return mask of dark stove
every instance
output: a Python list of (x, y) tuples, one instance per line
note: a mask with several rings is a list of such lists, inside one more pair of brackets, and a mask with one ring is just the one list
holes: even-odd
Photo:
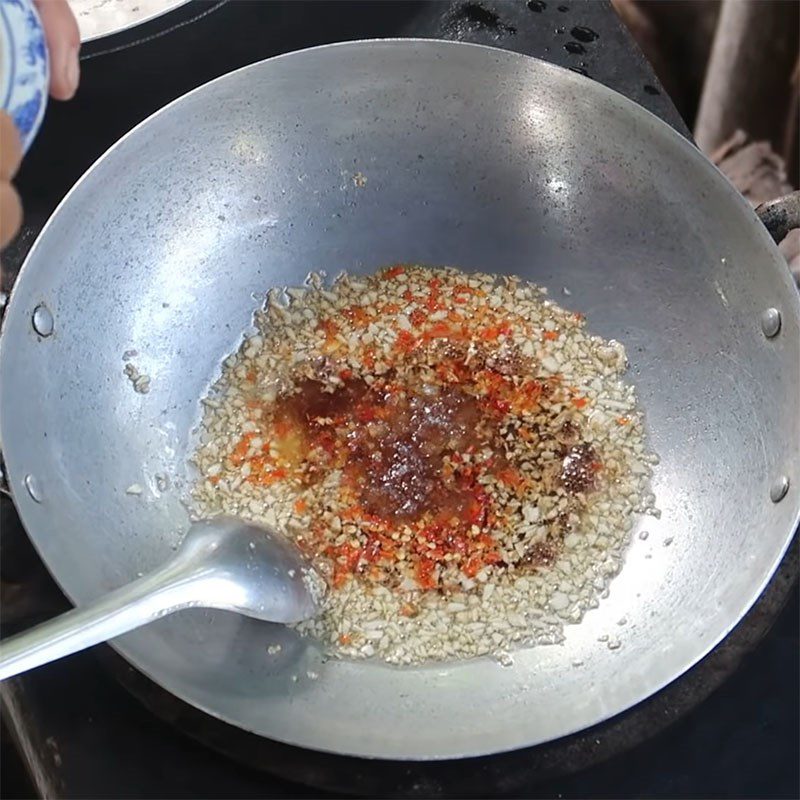
[[(99, 647), (6, 682), (0, 689), (4, 730), (4, 780), (13, 772), (7, 748), (13, 742), (37, 795), (45, 797), (197, 797), (310, 797), (348, 795), (588, 797), (799, 797), (800, 649), (798, 607), (798, 545), (796, 540), (761, 599), (723, 644), (686, 675), (645, 703), (595, 728), (542, 747), (489, 758), (431, 764), (375, 762), (308, 752), (255, 737), (204, 715), (162, 691), (106, 647)], [(600, 0), (466, 0), (430, 2), (320, 2), (248, 0), (195, 1), (161, 18), (111, 38), (93, 42), (83, 50), (81, 91), (71, 104), (50, 104), (45, 126), (25, 162), (17, 182), (27, 210), (24, 230), (3, 255), (6, 291), (50, 213), (82, 173), (125, 132), (167, 102), (232, 69), (283, 52), (340, 40), (398, 36), (449, 38), (487, 44), (526, 53), (581, 72), (640, 103), (688, 137), (689, 133), (650, 67), (608, 4)], [(20, 630), (70, 607), (27, 540), (11, 503), (3, 498), (1, 526), (2, 636)]]

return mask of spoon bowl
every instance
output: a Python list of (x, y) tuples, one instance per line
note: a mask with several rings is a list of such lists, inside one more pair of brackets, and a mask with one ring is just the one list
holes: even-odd
[(228, 610), (261, 620), (280, 623), (294, 623), (311, 617), (317, 612), (325, 590), (324, 583), (296, 547), (276, 531), (231, 517), (220, 516), (193, 523), (176, 553), (167, 563), (147, 575), (100, 598), (87, 607), (75, 609), (0, 644), (0, 680), (115, 637), (183, 608), (202, 607)]
[(202, 606), (228, 610), (268, 622), (295, 623), (314, 616), (325, 586), (294, 544), (275, 531), (232, 517), (221, 516), (193, 523), (171, 563), (178, 563), (203, 572), (196, 578), (205, 586)]

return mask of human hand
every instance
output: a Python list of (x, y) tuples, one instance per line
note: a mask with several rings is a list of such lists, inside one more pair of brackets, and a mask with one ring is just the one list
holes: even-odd
[(79, 58), (80, 36), (78, 25), (67, 0), (33, 0), (43, 26), (48, 50), (50, 69), (50, 93), (53, 98), (59, 100), (69, 100), (76, 93), (80, 76)]
[(0, 112), (0, 247), (4, 246), (16, 233), (20, 226), (22, 219), (22, 210), (20, 200), (11, 182), (18, 168), (22, 158), (22, 149), (18, 132), (10, 116), (4, 112)]
[[(79, 83), (80, 72), (78, 56), (80, 47), (80, 36), (77, 23), (66, 0), (33, 0), (43, 24), (48, 50), (50, 67), (50, 93), (53, 99), (68, 100), (74, 95)], [(11, 118), (4, 112), (0, 112), (0, 248), (8, 243), (19, 229), (22, 219), (22, 209), (19, 197), (11, 182), (21, 162), (22, 152), (18, 133)]]

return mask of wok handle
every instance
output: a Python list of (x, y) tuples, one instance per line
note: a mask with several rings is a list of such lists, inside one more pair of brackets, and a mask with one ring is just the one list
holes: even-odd
[(780, 243), (791, 229), (800, 228), (800, 191), (795, 191), (776, 199), (761, 204), (754, 210), (775, 242)]
[(0, 643), (0, 681), (4, 679), (116, 637), (182, 608), (202, 605), (203, 585), (207, 570), (176, 562), (170, 562), (163, 567), (102, 597), (85, 607), (74, 609)]

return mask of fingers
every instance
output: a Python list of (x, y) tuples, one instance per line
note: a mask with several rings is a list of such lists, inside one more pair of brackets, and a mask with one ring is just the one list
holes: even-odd
[(18, 133), (10, 116), (4, 113), (0, 113), (0, 248), (9, 242), (20, 227), (22, 219), (22, 209), (18, 195), (10, 183), (18, 168), (22, 157), (22, 149)]
[[(68, 100), (76, 93), (80, 77), (80, 70), (78, 57), (80, 46), (80, 35), (77, 23), (66, 0), (34, 0), (43, 25), (48, 49), (50, 72), (50, 94), (55, 99)], [(22, 151), (18, 135), (12, 120), (6, 114), (0, 114), (0, 248), (14, 236), (21, 224), (22, 210), (19, 198), (10, 182), (18, 168), (22, 157)]]
[(9, 181), (16, 173), (22, 160), (22, 148), (18, 132), (11, 117), (4, 112), (0, 112), (0, 180)]
[(80, 46), (80, 35), (77, 23), (66, 0), (34, 0), (44, 28), (50, 61), (50, 94), (54, 99), (69, 100), (75, 93), (78, 87), (80, 76), (80, 69), (78, 57)]
[(0, 247), (5, 246), (13, 237), (19, 229), (22, 221), (22, 207), (18, 196), (12, 185), (3, 179), (0, 179)]

